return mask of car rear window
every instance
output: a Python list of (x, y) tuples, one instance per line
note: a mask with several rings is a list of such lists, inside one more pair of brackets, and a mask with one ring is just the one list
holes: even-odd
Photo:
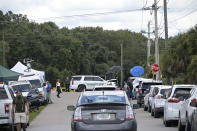
[(4, 99), (8, 99), (8, 96), (5, 89), (4, 88), (0, 88), (0, 100)]
[(174, 92), (173, 97), (177, 98), (182, 101), (185, 99), (187, 99), (190, 95), (191, 88), (176, 88)]
[(76, 81), (80, 81), (81, 79), (81, 77), (72, 77), (72, 80)]
[(92, 96), (83, 96), (80, 101), (79, 104), (80, 105), (84, 104), (97, 103), (126, 103), (126, 101), (125, 96), (111, 95), (94, 95)]

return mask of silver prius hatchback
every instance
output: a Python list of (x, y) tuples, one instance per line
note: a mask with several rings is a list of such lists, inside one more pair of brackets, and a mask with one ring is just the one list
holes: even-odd
[(137, 131), (137, 124), (133, 110), (134, 107), (136, 109), (140, 106), (136, 105), (133, 105), (133, 109), (130, 103), (125, 92), (123, 91), (88, 91), (81, 93), (81, 94), (78, 100), (77, 106), (68, 106), (67, 109), (73, 111), (74, 111), (73, 117), (71, 121), (71, 125), (72, 131)]

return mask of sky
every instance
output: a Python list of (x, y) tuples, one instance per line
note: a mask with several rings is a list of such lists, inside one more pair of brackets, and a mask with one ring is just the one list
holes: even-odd
[[(41, 23), (49, 21), (55, 22), (60, 28), (64, 27), (68, 27), (69, 29), (74, 28), (79, 26), (84, 27), (95, 27), (99, 26), (106, 30), (113, 30), (126, 29), (137, 32), (141, 32), (141, 30), (147, 31), (148, 29), (147, 27), (148, 21), (151, 21), (151, 32), (154, 31), (154, 12), (149, 10), (148, 11), (140, 10), (144, 7), (148, 7), (153, 6), (154, 0), (11, 0), (13, 1), (5, 0), (0, 0), (0, 9), (5, 13), (8, 11), (12, 11), (13, 13), (27, 15), (28, 19), (35, 22)], [(197, 24), (197, 0), (167, 0), (168, 12), (168, 24), (169, 36), (174, 36), (180, 33), (183, 33), (193, 27)], [(159, 8), (158, 13), (158, 20), (159, 36), (164, 38), (164, 25), (163, 0), (157, 0)], [(119, 13), (100, 15), (95, 15), (79, 17), (68, 17), (68, 16), (88, 14), (100, 13), (122, 11), (126, 11), (130, 9), (130, 12)], [(150, 37), (154, 37), (153, 35)]]

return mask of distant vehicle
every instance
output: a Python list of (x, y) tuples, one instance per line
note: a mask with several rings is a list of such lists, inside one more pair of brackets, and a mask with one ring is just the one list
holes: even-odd
[(114, 86), (118, 86), (118, 80), (116, 79), (111, 79), (106, 81), (109, 82), (106, 84)]
[(171, 122), (174, 121), (178, 121), (179, 117), (179, 112), (181, 105), (181, 103), (185, 100), (183, 99), (188, 99), (191, 94), (190, 91), (195, 88), (197, 87), (194, 85), (173, 85), (172, 89), (167, 97), (167, 99), (165, 103), (164, 110), (164, 117), (163, 122), (164, 120), (164, 124), (167, 128), (167, 126), (170, 126)]
[[(78, 100), (76, 108), (75, 106), (68, 106), (67, 109), (73, 111), (74, 111), (73, 117), (71, 121), (71, 125), (72, 131), (94, 131), (92, 130), (99, 131), (110, 131), (114, 130), (121, 131), (137, 131), (137, 124), (134, 113), (126, 94), (124, 91), (103, 91), (105, 92), (97, 91), (88, 91), (82, 93)], [(134, 105), (135, 109), (136, 108), (138, 107)]]
[(145, 95), (149, 93), (151, 85), (162, 85), (162, 81), (156, 81), (152, 79), (143, 79), (145, 78), (142, 79), (139, 81), (138, 86), (135, 86), (136, 85), (138, 84), (135, 84), (134, 83), (135, 90), (136, 88), (138, 89), (136, 93), (137, 101), (137, 105), (138, 103), (141, 107), (143, 103), (144, 105), (144, 97), (147, 96)]
[(187, 98), (189, 99), (184, 99), (182, 103), (181, 104), (179, 114), (179, 122), (178, 127), (179, 131), (189, 131), (191, 130), (192, 116), (194, 112), (197, 108), (197, 86), (195, 89), (191, 90), (191, 95)]
[(77, 90), (75, 91), (81, 92), (85, 90), (93, 90), (95, 86), (100, 86), (107, 85), (108, 82), (106, 81), (102, 78), (98, 76), (90, 75), (78, 75), (76, 76), (72, 76), (72, 78), (70, 82), (70, 89)]
[(15, 91), (16, 93), (16, 91), (20, 91), (24, 97), (27, 97), (27, 95), (31, 89), (32, 87), (30, 82), (26, 80), (22, 81), (10, 81), (8, 82), (8, 86), (13, 90), (15, 97), (16, 95)]
[(18, 81), (27, 80), (31, 83), (32, 86), (34, 83), (35, 86), (43, 96), (43, 98), (42, 103), (44, 103), (46, 98), (44, 96), (45, 96), (44, 92), (45, 93), (44, 91), (45, 81), (43, 81), (43, 80), (40, 76), (39, 74), (35, 74), (29, 73), (27, 72), (26, 74), (19, 76), (19, 77)]
[(38, 89), (31, 89), (27, 96), (27, 101), (29, 102), (30, 110), (37, 109), (40, 107), (42, 100), (42, 95), (41, 97), (40, 93)]
[(191, 127), (191, 131), (197, 131), (197, 123), (196, 125), (197, 121), (197, 107), (196, 109), (192, 115)]
[(108, 91), (116, 90), (118, 88), (116, 86), (112, 85), (105, 85), (103, 86), (97, 86), (92, 90), (95, 91), (101, 91), (106, 90), (104, 91), (110, 90)]
[[(12, 103), (15, 96), (14, 97), (14, 93), (13, 90), (6, 85), (2, 82), (0, 82), (0, 126), (5, 126), (9, 127), (9, 131), (10, 129), (11, 131), (13, 126), (14, 128), (15, 124), (13, 121), (12, 114), (11, 116), (12, 107)], [(29, 116), (27, 116), (27, 123), (29, 123)]]
[(151, 115), (155, 117), (155, 118), (159, 117), (160, 114), (163, 113), (165, 102), (167, 98), (167, 96), (171, 90), (172, 86), (162, 85), (158, 85), (154, 87), (151, 101), (149, 102), (152, 103), (151, 106)]

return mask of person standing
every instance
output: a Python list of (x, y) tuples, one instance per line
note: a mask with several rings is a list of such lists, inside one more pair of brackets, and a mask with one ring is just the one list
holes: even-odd
[(13, 100), (12, 109), (12, 115), (16, 124), (17, 130), (17, 131), (21, 131), (21, 123), (23, 126), (23, 131), (26, 131), (27, 122), (27, 118), (29, 114), (29, 106), (28, 102), (26, 98), (21, 95), (23, 94), (19, 91), (16, 92), (16, 96)]
[(46, 90), (47, 94), (46, 95), (46, 99), (48, 104), (52, 104), (53, 103), (51, 99), (51, 92), (52, 86), (50, 82), (48, 80), (46, 83)]
[(59, 98), (61, 97), (59, 96), (61, 92), (61, 87), (59, 78), (56, 83), (57, 96)]
[(69, 76), (68, 78), (67, 76), (65, 82), (66, 92), (70, 92), (69, 86), (70, 86)]

